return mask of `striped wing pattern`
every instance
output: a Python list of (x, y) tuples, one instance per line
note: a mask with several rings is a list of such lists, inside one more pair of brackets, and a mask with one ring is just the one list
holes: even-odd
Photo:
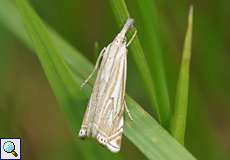
[(128, 19), (125, 24), (121, 31), (115, 38), (112, 43), (107, 46), (103, 53), (103, 56), (98, 73), (93, 89), (88, 106), (85, 113), (81, 128), (79, 134), (80, 138), (91, 137), (95, 137), (100, 144), (107, 147), (110, 151), (114, 152), (118, 152), (120, 149), (123, 130), (124, 120), (123, 116), (125, 105), (125, 101), (124, 101), (126, 81), (127, 59), (127, 44), (130, 44), (130, 42), (126, 44), (126, 40), (125, 36), (128, 31), (132, 26), (135, 20), (132, 19)]
[(124, 120), (123, 121), (124, 103), (124, 96), (125, 90), (127, 59), (126, 60), (127, 52), (125, 43), (121, 46), (112, 44), (117, 42), (113, 41), (105, 50), (99, 71), (93, 90), (83, 121), (79, 135), (83, 138), (88, 136), (96, 137), (99, 143), (105, 146), (113, 152), (118, 152), (120, 149)]

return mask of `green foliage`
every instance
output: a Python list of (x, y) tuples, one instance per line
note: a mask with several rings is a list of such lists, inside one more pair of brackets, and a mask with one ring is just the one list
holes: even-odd
[[(16, 1), (21, 17), (26, 28), (26, 31), (32, 41), (31, 43), (25, 35), (25, 31), (21, 25), (20, 20), (14, 21), (13, 22), (18, 24), (14, 26), (20, 26), (19, 28), (15, 28), (11, 23), (11, 18), (5, 19), (11, 27), (12, 30), (35, 51), (40, 61), (60, 105), (65, 113), (74, 133), (79, 129), (82, 115), (81, 116), (82, 110), (86, 105), (88, 97), (90, 93), (90, 85), (85, 90), (81, 91), (79, 85), (90, 71), (91, 65), (82, 56), (78, 55), (80, 52), (75, 51), (63, 40), (59, 36), (49, 29), (45, 25), (26, 1), (22, 0), (23, 1)], [(194, 159), (192, 155), (189, 153), (180, 145), (149, 115), (133, 100), (127, 97), (127, 103), (134, 117), (134, 122), (126, 118), (125, 129), (125, 135), (150, 159), (168, 159), (169, 156), (172, 159), (176, 159), (183, 157), (186, 159)], [(80, 152), (85, 159), (92, 159), (91, 154), (88, 154), (89, 151), (94, 152), (99, 156), (104, 157), (109, 156), (110, 158), (119, 158), (106, 151), (102, 153), (101, 149), (93, 144), (87, 142), (87, 146), (82, 142), (76, 140), (76, 143)], [(13, 8), (9, 2), (5, 1), (5, 8), (8, 4), (8, 9), (12, 9), (12, 13), (17, 13), (18, 11)], [(1, 14), (6, 18), (8, 14)], [(11, 10), (3, 10), (9, 12)], [(141, 130), (145, 132), (140, 132)]]
[[(107, 32), (112, 30), (109, 25), (101, 24), (106, 32), (101, 33), (95, 21), (88, 20), (93, 15), (84, 12), (84, 8), (90, 9), (92, 1), (73, 0), (60, 2), (56, 1), (54, 10), (62, 9), (61, 15), (74, 16), (67, 19), (81, 26), (69, 28), (78, 31), (71, 37), (77, 37), (78, 41), (74, 41), (63, 33), (62, 26), (66, 32), (72, 32), (65, 28), (66, 19), (58, 16), (58, 25), (52, 24), (52, 20), (56, 18), (53, 14), (50, 19), (45, 16), (52, 14), (49, 7), (54, 3), (44, 0), (34, 1), (32, 6), (25, 0), (0, 0), (0, 39), (1, 43), (0, 64), (1, 80), (0, 87), (4, 86), (11, 67), (11, 55), (6, 53), (16, 47), (4, 39), (11, 36), (8, 32), (4, 33), (5, 27), (13, 33), (36, 55), (47, 78), (54, 94), (67, 121), (72, 135), (69, 139), (72, 145), (67, 142), (62, 143), (68, 146), (63, 150), (62, 157), (55, 153), (59, 151), (55, 148), (47, 155), (48, 159), (63, 159), (64, 155), (73, 152), (72, 159), (100, 159), (144, 159), (138, 156), (144, 156), (149, 159), (157, 159), (161, 160), (172, 159), (207, 159), (213, 160), (218, 159), (228, 159), (220, 145), (214, 141), (214, 136), (209, 128), (213, 121), (206, 118), (207, 108), (214, 100), (209, 99), (205, 102), (206, 97), (211, 95), (228, 99), (229, 94), (227, 86), (229, 80), (227, 76), (220, 78), (227, 65), (225, 52), (221, 34), (226, 33), (223, 26), (227, 26), (223, 18), (214, 25), (215, 16), (207, 18), (206, 14), (207, 10), (203, 10), (205, 2), (195, 9), (195, 26), (194, 53), (199, 52), (203, 54), (194, 54), (192, 62), (198, 67), (194, 75), (189, 73), (191, 54), (192, 32), (192, 13), (190, 16), (180, 66), (177, 60), (181, 48), (184, 30), (188, 2), (184, 1), (176, 3), (171, 1), (133, 0), (121, 0), (97, 1), (93, 11), (97, 11), (99, 5), (101, 14), (106, 12), (106, 16), (97, 15), (100, 19), (106, 17), (108, 21), (115, 21), (109, 12), (113, 12), (117, 26), (117, 33), (129, 15), (136, 20), (135, 28), (128, 35), (128, 40), (137, 29), (138, 35), (129, 47), (129, 57), (132, 57), (128, 69), (128, 76), (134, 74), (142, 79), (142, 82), (151, 103), (140, 101), (144, 106), (151, 107), (157, 114), (155, 118), (159, 120), (159, 123), (152, 117), (136, 102), (130, 96), (126, 95), (126, 102), (135, 121), (131, 121), (125, 114), (125, 127), (123, 145), (121, 152), (117, 154), (113, 154), (101, 147), (92, 139), (84, 141), (80, 140), (77, 136), (85, 109), (90, 95), (94, 79), (83, 89), (78, 88), (93, 69), (93, 64), (82, 55), (90, 55), (84, 50), (84, 54), (73, 47), (43, 21), (44, 18), (72, 43), (80, 49), (85, 49), (80, 43), (88, 43), (87, 47), (94, 44), (96, 35), (102, 38), (103, 42), (109, 43), (103, 34), (115, 36), (116, 32)], [(15, 119), (20, 122), (20, 117), (15, 116), (14, 107), (18, 107), (17, 110), (21, 110), (22, 104), (17, 104), (9, 98), (9, 104), (4, 104), (6, 95), (3, 88), (0, 92), (0, 135), (11, 135), (11, 125), (4, 124), (10, 116), (10, 123), (17, 128), (14, 123)], [(82, 29), (81, 27), (89, 24), (95, 24), (95, 27), (90, 27), (89, 34), (79, 33)], [(95, 49), (91, 48), (94, 53), (91, 60), (95, 60), (99, 51), (98, 43), (95, 43)], [(218, 17), (225, 14), (227, 7), (218, 7), (224, 10), (218, 11)], [(134, 60), (138, 72), (132, 73), (132, 60)], [(71, 4), (75, 4), (76, 10), (68, 11)], [(228, 111), (219, 105), (218, 112)], [(103, 5), (111, 5), (104, 12)], [(202, 89), (207, 89), (207, 91), (200, 90), (199, 86), (202, 81)], [(33, 8), (42, 16), (42, 20)], [(138, 149), (143, 155), (138, 152), (132, 149)], [(170, 96), (167, 86), (170, 86)], [(17, 50), (19, 55), (24, 53)], [(186, 150), (192, 151), (193, 156)], [(215, 7), (210, 10), (215, 12)], [(216, 27), (218, 28), (221, 32), (217, 32)], [(182, 145), (185, 141), (186, 148)], [(177, 78), (177, 70), (180, 70)], [(34, 101), (40, 101), (39, 97)], [(48, 114), (50, 108), (46, 109)], [(172, 131), (170, 135), (167, 130)], [(164, 43), (168, 43), (166, 48)], [(167, 59), (167, 63), (162, 62)], [(134, 90), (139, 88), (134, 86)], [(79, 9), (78, 3), (81, 4)], [(210, 6), (214, 5), (210, 2)], [(218, 95), (218, 91), (222, 93)]]
[(184, 144), (184, 139), (186, 127), (187, 111), (188, 101), (189, 81), (189, 71), (191, 55), (192, 37), (193, 16), (193, 9), (191, 6), (188, 19), (188, 27), (184, 44), (183, 54), (182, 57), (181, 68), (177, 86), (177, 90), (175, 104), (175, 114), (172, 118), (172, 126), (171, 130), (172, 134), (180, 143)]
[(156, 6), (156, 2), (152, 0), (136, 0), (134, 1), (136, 8), (137, 11), (140, 15), (140, 24), (141, 30), (143, 34), (140, 35), (144, 36), (142, 38), (143, 42), (142, 45), (144, 49), (145, 47), (145, 54), (148, 61), (149, 67), (150, 68), (154, 83), (156, 96), (157, 101), (162, 124), (165, 128), (169, 129), (170, 118), (171, 118), (172, 113), (172, 109), (170, 105), (169, 93), (168, 89), (168, 85), (166, 82), (165, 67), (163, 59), (163, 55), (166, 54), (162, 52), (162, 48), (160, 36), (159, 32), (159, 28), (162, 21), (161, 20)]

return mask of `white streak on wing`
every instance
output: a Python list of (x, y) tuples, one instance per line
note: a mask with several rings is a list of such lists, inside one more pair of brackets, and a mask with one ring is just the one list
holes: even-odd
[[(102, 117), (110, 117), (112, 116), (114, 120), (114, 116), (120, 111), (121, 107), (123, 107), (121, 102), (118, 102), (120, 97), (121, 92), (123, 92), (122, 88), (123, 80), (123, 73), (124, 63), (124, 59), (126, 59), (126, 53), (127, 51), (125, 47), (127, 47), (124, 45), (120, 47), (118, 47), (118, 49), (116, 52), (111, 52), (109, 53), (112, 57), (112, 53), (114, 53), (113, 57), (113, 62), (110, 61), (110, 59), (108, 64), (112, 64), (113, 63), (114, 65), (111, 70), (106, 70), (103, 75), (110, 75), (110, 76), (105, 87), (106, 90), (104, 90), (104, 97), (102, 97), (101, 101), (100, 106), (102, 109), (98, 117), (101, 119), (97, 122), (100, 123), (100, 120), (102, 120)], [(111, 109), (109, 110), (113, 112), (105, 112), (108, 110), (109, 104), (108, 106), (109, 101), (112, 97), (114, 101), (114, 103), (113, 108), (109, 108)], [(115, 75), (118, 71), (118, 77), (115, 77)], [(112, 126), (111, 121), (110, 122), (109, 126)], [(117, 48), (113, 48), (113, 49), (117, 49)], [(121, 100), (123, 99), (122, 97)]]
[(114, 116), (119, 113), (122, 108), (124, 107), (123, 105), (124, 101), (125, 87), (126, 80), (123, 78), (126, 78), (126, 68), (127, 50), (124, 45), (123, 47), (125, 47), (121, 49), (121, 55), (120, 62), (121, 60), (119, 71), (119, 75), (118, 82), (116, 84), (115, 91), (114, 89), (113, 97), (115, 97), (115, 100), (116, 104), (114, 106), (114, 114), (115, 114)]
[[(95, 112), (97, 105), (95, 105), (99, 102), (97, 102), (98, 98), (97, 94), (99, 89), (100, 89), (99, 85), (100, 79), (99, 79), (101, 72), (101, 71), (99, 68), (98, 73), (98, 75), (95, 82), (89, 102), (86, 110), (84, 116), (80, 132), (79, 131), (79, 136), (82, 137), (90, 136), (92, 131), (93, 126), (94, 127), (93, 123), (94, 117), (96, 113)], [(107, 54), (109, 50), (110, 45), (107, 46), (103, 55), (102, 61), (100, 67), (101, 69), (101, 65), (103, 65), (103, 60), (104, 58)]]
[(114, 57), (116, 53), (116, 51), (113, 45), (111, 44), (110, 43), (110, 47), (108, 51), (102, 61), (101, 69), (101, 73), (102, 74), (98, 75), (98, 79), (100, 79), (99, 89), (97, 97), (98, 97), (97, 105), (96, 110), (95, 116), (94, 119), (94, 123), (98, 124), (100, 120), (101, 114), (105, 108), (105, 105), (104, 107), (103, 103), (105, 100), (106, 95), (105, 91), (108, 85), (110, 85), (109, 83), (109, 79), (110, 79), (112, 75), (111, 76), (114, 63)]

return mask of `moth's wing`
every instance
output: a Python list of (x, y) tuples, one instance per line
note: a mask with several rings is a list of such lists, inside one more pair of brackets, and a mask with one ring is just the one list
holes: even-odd
[[(123, 131), (124, 122), (124, 118), (123, 113), (124, 115), (124, 111), (125, 99), (124, 101), (125, 93), (126, 84), (127, 66), (127, 51), (125, 47), (124, 53), (123, 64), (124, 62), (123, 69), (123, 73), (121, 81), (121, 88), (119, 91), (119, 95), (117, 101), (114, 106), (113, 105), (115, 111), (116, 111), (114, 116), (113, 125), (114, 126), (112, 131), (110, 132), (108, 141), (107, 145), (106, 145), (109, 150), (113, 152), (117, 152), (120, 150), (122, 137)], [(118, 106), (115, 106), (116, 105)]]
[(84, 116), (80, 131), (79, 132), (79, 137), (83, 138), (88, 137), (92, 134), (92, 132), (93, 122), (98, 102), (98, 94), (100, 91), (100, 85), (101, 69), (101, 65), (105, 65), (103, 63), (104, 56), (106, 56), (108, 51), (108, 46), (103, 53), (103, 58), (101, 63), (100, 68), (98, 71), (98, 74), (95, 82), (94, 85), (90, 99), (84, 115)]
[(98, 122), (98, 127), (97, 140), (102, 144), (106, 146), (110, 151), (114, 152), (118, 152), (120, 149), (123, 130), (124, 121), (123, 117), (124, 107), (124, 100), (125, 92), (127, 59), (126, 58), (127, 50), (125, 46), (122, 46), (125, 48), (119, 48), (119, 49), (117, 53), (121, 55), (116, 58), (114, 63), (117, 63), (113, 68), (111, 75), (112, 75), (108, 83), (104, 99), (102, 102), (102, 110), (100, 115), (100, 119)]
[(83, 120), (80, 131), (79, 132), (79, 137), (84, 138), (88, 136), (89, 137), (91, 133), (91, 131), (92, 123), (96, 108), (96, 104), (95, 106), (97, 99), (97, 93), (99, 89), (98, 83), (98, 79), (96, 79), (93, 89), (88, 105), (85, 112)]

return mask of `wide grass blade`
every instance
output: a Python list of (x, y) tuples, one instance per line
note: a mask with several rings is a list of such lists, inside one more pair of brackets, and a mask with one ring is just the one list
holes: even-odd
[[(143, 83), (150, 98), (152, 104), (154, 108), (154, 110), (156, 110), (159, 121), (164, 125), (166, 124), (164, 113), (162, 112), (158, 103), (158, 99), (156, 97), (156, 91), (154, 86), (154, 82), (151, 76), (151, 73), (147, 63), (146, 57), (145, 57), (142, 46), (141, 47), (140, 41), (137, 34), (137, 36), (133, 41), (130, 46), (130, 50), (131, 48), (133, 58), (136, 64), (140, 74), (143, 80)], [(110, 4), (113, 11), (115, 15), (116, 20), (119, 26), (122, 26), (126, 20), (130, 17), (128, 10), (124, 1), (125, 0), (110, 0)], [(129, 33), (128, 35), (129, 37), (134, 33)]]
[[(83, 91), (79, 91), (79, 83), (83, 81), (90, 71), (88, 69), (92, 67), (92, 65), (79, 55), (79, 52), (75, 51), (72, 47), (63, 40), (52, 31), (48, 29), (25, 0), (16, 1), (20, 12), (14, 9), (8, 1), (1, 0), (0, 3), (0, 10), (2, 9), (3, 1), (10, 6), (9, 8), (14, 10), (4, 10), (9, 14), (1, 14), (3, 12), (0, 12), (0, 17), (4, 17), (4, 20), (0, 19), (4, 23), (10, 27), (12, 31), (16, 33), (27, 44), (36, 52), (54, 92), (63, 109), (66, 114), (66, 117), (70, 122), (74, 135), (79, 129), (82, 116), (83, 109), (86, 105), (91, 90), (90, 86), (86, 87)], [(133, 100), (127, 96), (126, 100), (135, 121), (130, 121), (127, 117), (125, 120), (125, 129), (124, 134), (133, 144), (143, 152), (145, 156), (152, 160), (158, 159), (159, 160), (166, 160), (170, 159), (175, 160), (182, 159), (191, 160), (195, 159), (187, 150), (168, 134), (168, 132), (164, 129), (147, 113)], [(88, 142), (84, 142), (76, 140), (80, 152), (83, 155), (84, 159), (104, 159), (119, 158), (103, 150), (100, 146), (95, 146)], [(27, 32), (30, 36), (33, 43), (28, 43), (28, 40), (25, 35), (25, 30), (23, 29), (22, 22), (19, 21), (7, 23), (5, 22), (12, 20), (7, 16), (12, 13), (16, 13), (16, 15), (20, 13), (27, 29)], [(77, 66), (82, 63), (82, 68)], [(13, 23), (17, 23), (14, 25), (20, 28), (14, 27)], [(104, 153), (106, 157), (100, 154)], [(93, 153), (95, 154), (89, 154), (89, 152)], [(67, 80), (64, 78), (70, 78)], [(80, 143), (82, 147), (79, 147)]]
[(186, 127), (187, 109), (188, 105), (188, 101), (189, 81), (189, 71), (191, 55), (192, 37), (193, 16), (193, 7), (191, 6), (189, 13), (188, 22), (188, 26), (184, 44), (181, 66), (177, 87), (175, 103), (175, 113), (173, 117), (172, 118), (172, 126), (171, 131), (173, 136), (182, 144), (184, 144), (184, 139)]
[[(16, 1), (19, 11), (26, 28), (27, 33), (31, 39), (33, 47), (38, 57), (48, 79), (55, 94), (57, 98), (68, 118), (71, 126), (73, 130), (73, 134), (78, 135), (78, 130), (74, 127), (78, 126), (79, 128), (81, 122), (80, 118), (75, 118), (81, 116), (80, 111), (86, 104), (87, 97), (85, 95), (80, 89), (80, 84), (82, 80), (79, 79), (79, 77), (75, 76), (67, 64), (60, 50), (58, 50), (57, 45), (53, 41), (47, 29), (40, 19), (29, 5), (26, 0)], [(119, 159), (118, 155), (114, 155), (108, 151), (102, 150), (100, 151), (98, 147), (88, 143), (87, 145), (78, 145), (80, 153), (84, 159), (93, 159), (95, 154), (100, 158), (106, 159), (107, 157), (112, 158)], [(79, 139), (77, 143), (81, 143)], [(91, 152), (89, 155), (89, 151)]]

